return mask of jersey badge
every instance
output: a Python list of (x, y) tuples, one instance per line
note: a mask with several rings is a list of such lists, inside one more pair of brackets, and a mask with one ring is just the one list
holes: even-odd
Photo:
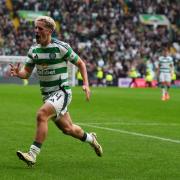
[(51, 53), (50, 52), (49, 57), (51, 60), (56, 58), (56, 53)]

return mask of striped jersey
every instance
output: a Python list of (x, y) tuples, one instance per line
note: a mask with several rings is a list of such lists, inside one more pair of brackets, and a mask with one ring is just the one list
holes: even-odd
[(168, 56), (160, 56), (159, 59), (159, 68), (160, 72), (170, 73), (171, 71), (171, 65), (173, 68), (173, 61), (172, 57)]
[(60, 41), (56, 39), (52, 39), (51, 43), (45, 47), (43, 47), (39, 44), (36, 44), (31, 47), (28, 53), (28, 58), (25, 66), (31, 68), (32, 70), (35, 66), (36, 67), (39, 80), (40, 84), (41, 94), (59, 90), (60, 86), (70, 90), (68, 79), (68, 69), (67, 65), (68, 61), (69, 61), (74, 64), (76, 63), (79, 57), (78, 56), (67, 43)]

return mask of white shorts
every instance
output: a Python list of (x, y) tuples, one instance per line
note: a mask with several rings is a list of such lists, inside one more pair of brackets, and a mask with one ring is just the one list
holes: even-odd
[(62, 114), (63, 115), (67, 112), (67, 108), (70, 103), (72, 99), (72, 93), (70, 92), (66, 93), (61, 90), (57, 91), (43, 97), (44, 103), (49, 102), (47, 103), (53, 104), (51, 105), (55, 108), (56, 112), (56, 117), (57, 117)]
[(171, 73), (168, 73), (160, 72), (159, 79), (160, 82), (171, 82)]

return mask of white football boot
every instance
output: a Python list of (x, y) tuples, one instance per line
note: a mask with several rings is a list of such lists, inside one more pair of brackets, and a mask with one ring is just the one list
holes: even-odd
[(97, 155), (101, 157), (103, 153), (103, 151), (101, 145), (98, 143), (96, 133), (92, 132), (90, 133), (88, 133), (92, 136), (93, 140), (91, 144), (90, 142), (90, 144), (94, 149)]
[(36, 162), (36, 160), (31, 153), (27, 152), (29, 153), (24, 153), (20, 151), (17, 151), (16, 153), (20, 160), (25, 161), (23, 162), (27, 163), (28, 166), (32, 167)]

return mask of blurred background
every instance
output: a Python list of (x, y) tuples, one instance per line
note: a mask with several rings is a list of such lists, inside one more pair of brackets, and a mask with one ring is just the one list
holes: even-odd
[[(164, 46), (169, 47), (169, 53), (173, 58), (175, 66), (175, 73), (176, 77), (173, 81), (173, 86), (177, 87), (180, 86), (180, 1), (178, 0), (100, 0), (53, 0), (49, 1), (45, 0), (0, 0), (0, 82), (12, 82), (13, 78), (9, 78), (8, 67), (9, 62), (15, 63), (19, 61), (23, 63), (29, 47), (34, 43), (33, 20), (40, 15), (47, 15), (52, 17), (56, 20), (57, 27), (56, 32), (52, 35), (62, 41), (69, 43), (74, 50), (86, 63), (89, 76), (90, 86), (110, 86), (129, 87), (134, 72), (137, 81), (137, 87), (146, 87), (146, 78), (149, 73), (152, 78), (152, 86), (158, 86), (156, 72), (158, 59)], [(74, 71), (73, 78), (75, 78), (74, 84), (81, 85), (81, 78), (78, 73)], [(32, 79), (37, 75), (34, 72)], [(16, 82), (23, 83), (17, 79)], [(35, 79), (32, 83), (36, 83)]]

